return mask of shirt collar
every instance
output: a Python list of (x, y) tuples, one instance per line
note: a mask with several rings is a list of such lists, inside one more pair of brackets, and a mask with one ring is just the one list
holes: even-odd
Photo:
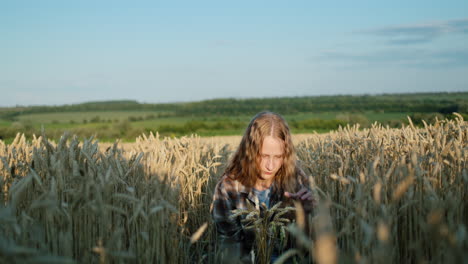
[(255, 204), (256, 209), (259, 209), (259, 202), (258, 198), (253, 191), (253, 188), (244, 186), (243, 184), (238, 181), (237, 182), (237, 186), (238, 192), (243, 194), (246, 195), (247, 195), (247, 199), (251, 201), (251, 202)]
[[(247, 195), (247, 199), (251, 201), (251, 202), (255, 204), (256, 209), (259, 209), (259, 200), (257, 196), (255, 194), (252, 188), (247, 187), (238, 181), (236, 181), (237, 185), (237, 191), (246, 195)], [(273, 193), (275, 189), (276, 191), (276, 182), (273, 182), (271, 188), (271, 189)]]

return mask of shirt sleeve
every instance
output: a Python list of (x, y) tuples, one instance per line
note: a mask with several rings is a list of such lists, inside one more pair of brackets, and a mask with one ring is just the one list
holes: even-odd
[(232, 185), (229, 184), (229, 181), (225, 181), (221, 180), (216, 186), (212, 204), (211, 207), (211, 215), (216, 228), (218, 242), (222, 256), (219, 257), (224, 260), (241, 258), (241, 262), (249, 262), (249, 254), (250, 250), (241, 225), (239, 219), (231, 219), (232, 211), (236, 209), (236, 199), (238, 199), (238, 194)]
[(233, 199), (233, 194), (231, 189), (221, 180), (216, 186), (211, 210), (212, 218), (216, 226), (218, 234), (224, 237), (231, 237), (237, 240), (240, 239), (236, 237), (241, 229), (240, 225), (236, 219), (229, 219), (232, 214), (232, 210), (236, 209)]

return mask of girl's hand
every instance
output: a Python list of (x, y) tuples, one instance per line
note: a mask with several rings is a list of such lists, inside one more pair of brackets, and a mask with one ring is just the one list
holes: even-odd
[(289, 198), (302, 201), (305, 210), (314, 208), (317, 204), (317, 202), (312, 193), (309, 189), (308, 189), (304, 187), (299, 190), (299, 191), (295, 193), (285, 192), (284, 195)]
[(308, 200), (308, 201), (312, 201), (313, 200), (313, 196), (311, 191), (304, 187), (296, 193), (285, 192), (284, 195), (289, 198), (305, 201)]

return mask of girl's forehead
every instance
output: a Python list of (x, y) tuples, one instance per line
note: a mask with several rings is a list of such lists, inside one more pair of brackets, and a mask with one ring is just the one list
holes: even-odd
[(276, 137), (270, 136), (268, 136), (264, 138), (263, 143), (261, 148), (261, 152), (278, 153), (282, 153), (284, 150), (284, 141)]

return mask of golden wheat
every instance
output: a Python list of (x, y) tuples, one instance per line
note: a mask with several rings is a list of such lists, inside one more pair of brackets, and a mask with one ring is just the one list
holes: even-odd
[[(56, 143), (49, 141), (44, 135), (27, 140), (23, 135), (18, 135), (10, 145), (0, 141), (0, 263), (215, 263), (217, 252), (216, 230), (211, 221), (209, 210), (214, 187), (240, 137), (218, 138), (183, 137), (179, 139), (161, 138), (156, 134), (142, 135), (132, 144), (102, 144), (93, 138), (82, 141), (71, 135), (66, 134)], [(468, 125), (460, 116), (455, 120), (441, 120), (420, 129), (411, 124), (400, 129), (391, 129), (374, 123), (370, 129), (361, 129), (357, 126), (348, 126), (327, 134), (302, 135), (295, 138), (297, 153), (303, 167), (312, 178), (311, 187), (320, 197), (321, 202), (314, 216), (301, 216), (298, 209), (298, 221), (290, 223), (284, 220), (278, 207), (263, 215), (251, 211), (234, 213), (245, 215), (246, 223), (257, 230), (256, 258), (259, 263), (268, 261), (272, 226), (276, 226), (275, 235), (288, 235), (297, 240), (297, 248), (288, 250), (277, 261), (281, 263), (295, 256), (295, 261), (308, 263), (311, 259), (318, 263), (462, 263), (468, 261), (467, 221), (468, 217)], [(271, 223), (263, 216), (275, 217)]]

